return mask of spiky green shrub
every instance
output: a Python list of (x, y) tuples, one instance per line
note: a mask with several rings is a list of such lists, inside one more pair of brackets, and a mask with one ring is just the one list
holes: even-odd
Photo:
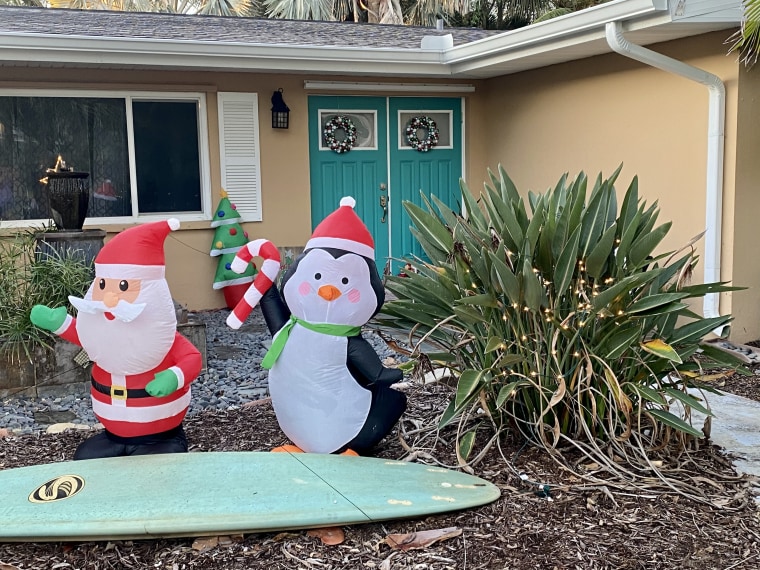
[(686, 391), (697, 381), (702, 366), (736, 365), (735, 359), (699, 343), (705, 335), (729, 322), (730, 316), (703, 318), (691, 310), (689, 302), (707, 295), (735, 289), (722, 283), (688, 284), (697, 260), (691, 243), (676, 253), (655, 252), (672, 225), (658, 222), (658, 205), (647, 206), (639, 197), (636, 178), (631, 183), (619, 208), (614, 184), (620, 169), (605, 181), (600, 174), (589, 194), (584, 173), (571, 181), (564, 175), (554, 188), (543, 194), (530, 194), (527, 204), (502, 168), (498, 177), (489, 171), (490, 183), (477, 201), (462, 181), (465, 215), (454, 213), (434, 196), (424, 200), (427, 210), (408, 202), (404, 205), (414, 225), (411, 229), (428, 258), (408, 260), (413, 269), (406, 277), (389, 277), (387, 287), (398, 299), (384, 304), (382, 323), (403, 330), (412, 330), (413, 341), (440, 346), (441, 351), (426, 356), (451, 368), (458, 379), (456, 395), (440, 418), (442, 426), (460, 417), (459, 452), (463, 459), (471, 452), (478, 423), (465, 420), (486, 417), (496, 429), (512, 428), (529, 441), (551, 450), (569, 443), (587, 453), (625, 457), (630, 447), (646, 451), (677, 436), (682, 440), (703, 435), (687, 421), (691, 409), (710, 414), (703, 401)]
[(50, 347), (54, 335), (32, 325), (29, 316), (34, 304), (43, 304), (52, 307), (69, 306), (68, 295), (83, 296), (92, 281), (93, 275), (93, 264), (84, 262), (74, 256), (61, 256), (55, 252), (44, 255), (37, 253), (34, 231), (27, 231), (0, 238), (0, 352), (14, 360), (23, 357), (31, 360), (35, 347)]

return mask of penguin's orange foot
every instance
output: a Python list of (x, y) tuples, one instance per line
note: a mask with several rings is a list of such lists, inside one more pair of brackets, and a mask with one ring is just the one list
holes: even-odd
[(271, 452), (278, 452), (299, 453), (304, 453), (302, 449), (294, 445), (284, 445), (282, 446), (276, 447), (271, 450)]
[(359, 456), (359, 454), (353, 450), (349, 449), (346, 449), (345, 451), (340, 454), (340, 455), (351, 456)]

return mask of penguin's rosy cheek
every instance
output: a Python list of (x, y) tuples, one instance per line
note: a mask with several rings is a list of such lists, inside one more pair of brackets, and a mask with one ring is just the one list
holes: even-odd
[(361, 295), (359, 290), (357, 289), (351, 289), (347, 294), (348, 300), (352, 303), (356, 303), (360, 301)]
[(306, 281), (305, 281), (300, 284), (298, 291), (302, 296), (304, 296), (308, 295), (311, 291), (311, 285)]

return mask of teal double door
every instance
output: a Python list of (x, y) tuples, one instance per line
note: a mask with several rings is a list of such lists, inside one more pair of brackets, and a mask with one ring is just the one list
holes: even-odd
[[(374, 236), (376, 261), (379, 272), (398, 272), (402, 259), (411, 256), (425, 257), (410, 230), (411, 221), (403, 206), (404, 200), (422, 205), (421, 193), (428, 197), (433, 193), (454, 211), (460, 211), (461, 201), (459, 181), (462, 176), (462, 99), (455, 98), (333, 96), (309, 96), (309, 141), (312, 229), (337, 208), (342, 197), (351, 195), (356, 201), (356, 212)], [(340, 153), (331, 150), (323, 134), (324, 126), (337, 116), (347, 116), (357, 130), (357, 139), (351, 151)], [(428, 152), (417, 150), (408, 142), (407, 127), (413, 119), (422, 117), (432, 119), (439, 132), (439, 142)], [(419, 138), (425, 140), (430, 132), (426, 128), (416, 131)], [(341, 141), (345, 132), (340, 128), (334, 136)]]

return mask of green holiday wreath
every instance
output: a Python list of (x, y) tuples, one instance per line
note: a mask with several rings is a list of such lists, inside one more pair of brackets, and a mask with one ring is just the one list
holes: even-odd
[[(407, 140), (411, 147), (420, 152), (427, 152), (437, 145), (439, 140), (439, 131), (435, 122), (432, 118), (425, 116), (421, 116), (412, 118), (406, 128), (406, 134)], [(417, 133), (421, 130), (426, 131), (427, 135), (421, 140)]]
[[(355, 126), (349, 117), (342, 115), (334, 115), (325, 125), (323, 131), (324, 142), (331, 150), (339, 154), (349, 152), (355, 145), (357, 138), (357, 131)], [(343, 130), (345, 135), (343, 140), (338, 140), (335, 133), (340, 130)]]

